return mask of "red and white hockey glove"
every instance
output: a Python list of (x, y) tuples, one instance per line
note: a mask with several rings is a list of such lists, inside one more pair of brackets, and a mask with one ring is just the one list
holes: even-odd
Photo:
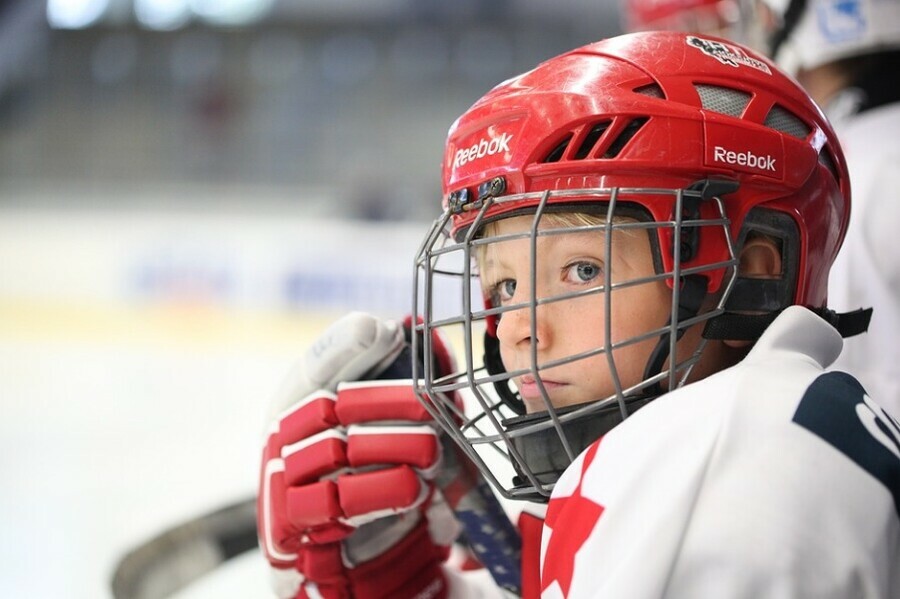
[(389, 370), (402, 370), (407, 377), (411, 367), (402, 325), (354, 312), (335, 323), (308, 351), (302, 371), (293, 377), (275, 405), (262, 462), (258, 504), (258, 526), (261, 547), (273, 570), (273, 585), (279, 598), (443, 598), (448, 590), (441, 567), (459, 530), (456, 520), (433, 481), (441, 465), (442, 451), (436, 425), (415, 397), (410, 380), (374, 380)]

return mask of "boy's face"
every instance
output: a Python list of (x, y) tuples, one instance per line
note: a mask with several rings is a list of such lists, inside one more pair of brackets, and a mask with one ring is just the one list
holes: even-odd
[[(605, 256), (605, 236), (604, 232), (590, 231), (543, 236), (537, 238), (536, 291), (538, 300), (604, 286), (605, 269), (610, 269), (613, 284), (650, 277), (655, 275), (649, 236), (643, 229), (613, 231), (611, 259)], [(605, 293), (592, 293), (581, 297), (543, 304), (536, 308), (537, 364), (545, 364), (605, 346), (607, 301)], [(610, 299), (611, 340), (614, 344), (665, 326), (671, 309), (671, 292), (663, 280), (654, 280), (613, 290)], [(607, 398), (615, 392), (608, 354), (602, 353), (585, 358), (541, 369), (539, 374), (551, 402), (557, 408)], [(530, 239), (524, 238), (489, 244), (481, 265), (483, 287), (492, 296), (495, 307), (529, 302), (531, 286)], [(532, 361), (531, 310), (526, 306), (502, 314), (497, 328), (501, 357), (507, 371), (531, 368)], [(611, 351), (623, 390), (640, 382), (649, 357), (659, 337), (654, 335), (643, 341), (623, 346)], [(540, 388), (531, 374), (513, 378), (529, 413), (547, 410)], [(529, 232), (533, 222), (532, 215), (506, 218), (495, 224), (497, 236)], [(542, 224), (541, 230), (554, 227)]]

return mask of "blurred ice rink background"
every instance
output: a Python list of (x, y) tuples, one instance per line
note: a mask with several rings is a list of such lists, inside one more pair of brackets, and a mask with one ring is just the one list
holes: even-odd
[[(619, 32), (614, 0), (457, 0), (10, 0), (0, 3), (0, 472), (0, 597), (110, 598), (109, 577), (122, 554), (165, 528), (254, 494), (265, 404), (307, 345), (334, 317), (354, 308), (394, 317), (410, 311), (412, 254), (439, 206), (442, 140), (452, 120), (492, 85), (570, 47)], [(178, 594), (181, 599), (269, 597), (261, 557), (252, 552)]]

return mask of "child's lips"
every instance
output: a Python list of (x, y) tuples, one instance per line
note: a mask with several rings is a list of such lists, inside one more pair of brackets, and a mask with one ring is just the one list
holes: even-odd
[[(521, 379), (517, 385), (519, 392), (523, 399), (541, 399), (543, 396), (541, 388), (535, 378), (530, 376), (526, 376)], [(549, 395), (554, 390), (565, 386), (565, 383), (546, 379), (541, 379), (544, 388)]]

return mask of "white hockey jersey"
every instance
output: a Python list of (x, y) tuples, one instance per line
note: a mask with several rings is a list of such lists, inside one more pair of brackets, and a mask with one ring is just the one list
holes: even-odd
[(832, 269), (829, 284), (829, 306), (841, 312), (862, 307), (874, 307), (869, 333), (846, 339), (844, 350), (834, 367), (845, 369), (857, 376), (869, 394), (896, 416), (900, 417), (900, 282), (900, 259), (895, 237), (900, 219), (900, 101), (846, 117), (835, 109), (835, 125), (847, 158), (852, 190), (852, 205), (850, 222), (844, 244)]
[(854, 377), (824, 370), (840, 353), (842, 340), (835, 330), (806, 309), (792, 306), (776, 320), (741, 364), (668, 394), (649, 404), (584, 452), (559, 480), (548, 507), (541, 547), (541, 599), (571, 598), (658, 599), (797, 599), (900, 598), (900, 426), (867, 397)]

